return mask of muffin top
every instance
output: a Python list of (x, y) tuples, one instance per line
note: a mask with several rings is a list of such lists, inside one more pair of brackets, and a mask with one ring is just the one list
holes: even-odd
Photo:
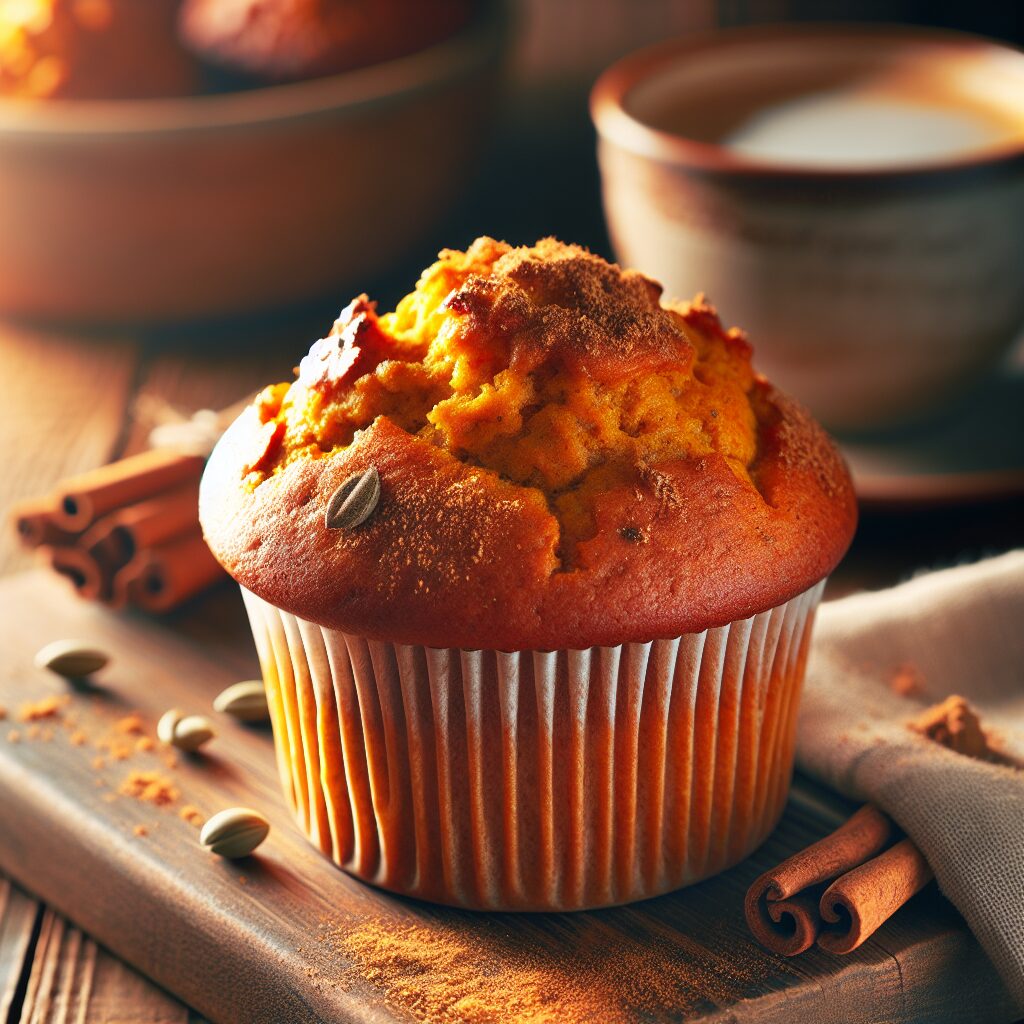
[(285, 81), (338, 73), (415, 52), (449, 37), (469, 21), (476, 0), (320, 0), (184, 0), (180, 21), (182, 37), (195, 52), (208, 61), (234, 71), (274, 81)]
[[(844, 463), (818, 424), (751, 370), (751, 348), (739, 330), (724, 330), (707, 302), (662, 305), (658, 283), (550, 238), (524, 248), (481, 237), (465, 252), (446, 250), (393, 312), (380, 316), (366, 295), (355, 299), (300, 363), (295, 382), (268, 387), (231, 427), (212, 456), (202, 486), (200, 515), (212, 551), (242, 585), (279, 607), (322, 625), (377, 639), (441, 647), (547, 649), (650, 641), (725, 624), (781, 604), (824, 577), (847, 549), (857, 516)], [(369, 470), (360, 492), (380, 491), (372, 513), (357, 526), (332, 528), (326, 518), (332, 495)]]

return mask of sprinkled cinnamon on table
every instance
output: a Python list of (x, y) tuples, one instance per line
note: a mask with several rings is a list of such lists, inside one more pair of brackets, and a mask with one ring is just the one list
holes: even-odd
[[(623, 944), (596, 942), (576, 933), (570, 938), (568, 947), (540, 950), (510, 936), (506, 947), (496, 956), (493, 947), (494, 933), (486, 922), (458, 929), (370, 917), (333, 926), (318, 938), (326, 956), (343, 955), (354, 962), (353, 971), (385, 993), (383, 1002), (415, 1020), (439, 1024), (490, 1024), (514, 1019), (519, 1024), (559, 1024), (574, 1020), (599, 1020), (604, 1024), (618, 1024), (635, 1019), (635, 1009), (646, 1010), (653, 1016), (669, 1004), (682, 1012), (709, 999), (724, 998), (737, 981), (756, 982), (764, 969), (764, 961), (733, 948), (719, 956), (679, 934), (670, 939), (651, 934), (641, 962)], [(313, 958), (311, 976), (317, 976)]]
[(164, 806), (173, 803), (178, 799), (179, 791), (168, 779), (153, 771), (132, 771), (124, 780), (118, 790), (121, 794), (160, 806)]
[(190, 804), (186, 804), (179, 810), (179, 818), (199, 828), (205, 822), (202, 814), (198, 808)]
[(115, 724), (115, 730), (120, 733), (138, 735), (144, 733), (144, 724), (141, 716), (137, 713), (133, 713), (119, 719)]
[(66, 702), (66, 698), (62, 699), (55, 696), (49, 696), (33, 702), (23, 703), (19, 711), (19, 719), (23, 722), (30, 722), (59, 717), (62, 706)]

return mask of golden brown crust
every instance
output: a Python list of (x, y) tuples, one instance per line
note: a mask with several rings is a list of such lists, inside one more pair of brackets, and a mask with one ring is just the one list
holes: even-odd
[[(201, 517), (211, 548), (240, 583), (274, 605), (326, 626), (394, 642), (512, 650), (581, 647), (666, 638), (729, 623), (783, 603), (821, 580), (839, 560), (852, 535), (856, 511), (848, 474), (834, 446), (806, 413), (752, 373), (749, 345), (737, 331), (725, 331), (707, 303), (662, 307), (656, 282), (551, 239), (517, 249), (484, 237), (463, 253), (446, 251), (394, 313), (380, 317), (365, 295), (356, 299), (302, 362), (296, 382), (271, 388), (234, 424), (211, 457), (201, 492)], [(351, 529), (328, 529), (324, 516), (332, 496), (347, 479), (374, 466), (379, 474), (380, 500), (370, 517)]]
[(652, 370), (671, 365), (687, 369), (694, 358), (691, 344), (675, 319), (660, 304), (661, 286), (640, 273), (610, 264), (583, 248), (546, 237), (533, 246), (512, 249), (496, 260), (488, 276), (472, 275), (448, 297), (447, 308), (466, 317), (465, 331), (510, 340), (509, 367), (517, 373), (530, 373), (543, 364), (557, 363), (571, 372), (583, 370), (600, 381), (622, 379), (642, 370)]
[[(201, 516), (209, 543), (227, 569), (243, 585), (275, 605), (317, 623), (372, 638), (442, 647), (517, 649), (579, 648), (675, 636), (733, 622), (780, 604), (824, 578), (842, 556), (852, 535), (856, 516), (853, 494), (842, 460), (820, 428), (797, 406), (760, 381), (756, 397), (772, 418), (762, 426), (755, 476), (762, 491), (742, 482), (719, 455), (644, 467), (631, 484), (608, 491), (597, 502), (598, 534), (580, 545), (576, 568), (560, 572), (557, 553), (559, 526), (537, 491), (516, 486), (405, 433), (381, 417), (351, 445), (322, 460), (296, 460), (252, 492), (241, 485), (240, 467), (262, 425), (254, 408), (246, 411), (230, 429), (210, 460), (201, 492)], [(327, 530), (323, 513), (332, 494), (349, 475), (372, 465), (380, 472), (382, 496), (374, 516), (352, 532)]]

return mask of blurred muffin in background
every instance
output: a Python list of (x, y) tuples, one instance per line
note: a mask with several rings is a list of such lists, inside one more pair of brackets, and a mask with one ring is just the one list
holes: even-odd
[(451, 36), (467, 23), (480, 0), (316, 0), (184, 0), (179, 20), (182, 39), (201, 58), (222, 69), (253, 78), (280, 82), (322, 76), (358, 68), (415, 52)]
[(199, 76), (196, 62), (179, 44), (174, 27), (180, 0), (0, 0), (0, 96), (46, 99), (135, 99), (188, 94), (199, 89)]

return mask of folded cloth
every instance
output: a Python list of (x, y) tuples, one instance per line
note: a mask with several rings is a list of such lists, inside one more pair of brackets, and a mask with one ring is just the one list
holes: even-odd
[[(797, 756), (799, 767), (849, 796), (874, 803), (889, 814), (913, 840), (931, 865), (941, 890), (959, 910), (1000, 973), (1013, 997), (1024, 1007), (1024, 770), (970, 759), (909, 730), (906, 724), (926, 707), (957, 693), (973, 706), (995, 747), (1024, 762), (1024, 549), (978, 563), (924, 575), (889, 590), (862, 594), (824, 604), (819, 611), (799, 721)], [(914, 681), (913, 694), (906, 694), (908, 680)]]

